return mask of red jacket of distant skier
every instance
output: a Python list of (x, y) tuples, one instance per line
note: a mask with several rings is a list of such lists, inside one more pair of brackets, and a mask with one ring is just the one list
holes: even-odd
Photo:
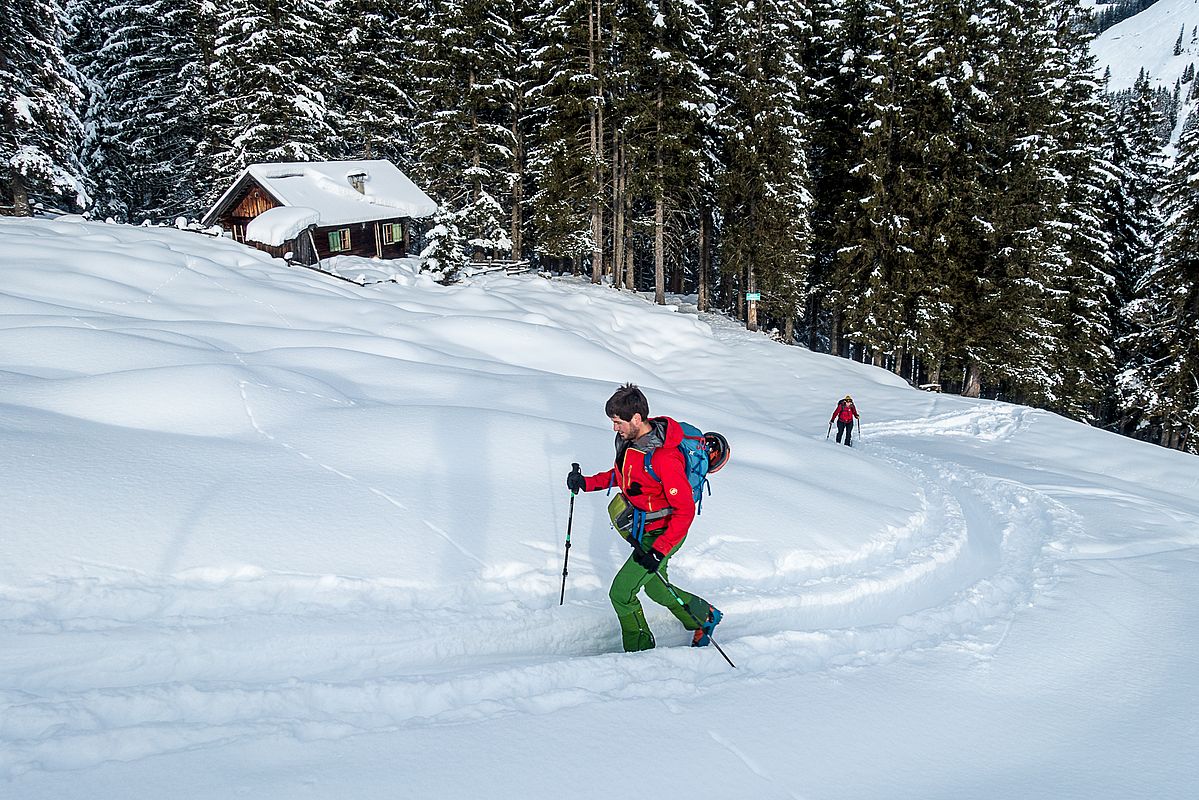
[(837, 420), (844, 422), (849, 422), (859, 416), (853, 403), (842, 400), (838, 404), (830, 421)]

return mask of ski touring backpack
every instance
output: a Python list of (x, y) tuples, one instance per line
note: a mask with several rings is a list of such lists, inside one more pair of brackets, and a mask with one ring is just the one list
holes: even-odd
[[(702, 499), (704, 487), (708, 484), (708, 494), (712, 493), (706, 477), (722, 468), (727, 462), (731, 452), (729, 444), (723, 435), (713, 432), (704, 432), (689, 423), (678, 421), (683, 433), (683, 439), (678, 447), (683, 455), (687, 477), (692, 490), (693, 500), (697, 505), (697, 515), (702, 509)], [(655, 480), (659, 479), (652, 468), (652, 458), (646, 460), (646, 469)]]

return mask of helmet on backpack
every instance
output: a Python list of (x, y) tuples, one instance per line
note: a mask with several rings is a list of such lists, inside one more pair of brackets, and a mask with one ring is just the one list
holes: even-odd
[(723, 435), (715, 432), (705, 432), (704, 437), (709, 459), (708, 474), (716, 472), (726, 464), (731, 454), (731, 447)]

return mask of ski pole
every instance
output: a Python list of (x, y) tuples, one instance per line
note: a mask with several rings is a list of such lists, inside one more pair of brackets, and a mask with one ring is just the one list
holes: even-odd
[(832, 420), (830, 420), (828, 427), (828, 431), (826, 434), (826, 440), (828, 440), (831, 434)]
[[(573, 519), (573, 510), (576, 493), (572, 490), (571, 495), (568, 518), (568, 525), (566, 534), (565, 545), (564, 563), (562, 577), (562, 583), (560, 599), (560, 605), (564, 604), (564, 595), (568, 568), (569, 552), (571, 545), (571, 530)], [(577, 463), (572, 463), (572, 472), (580, 472), (580, 465)]]
[[(694, 614), (691, 610), (676, 592), (671, 584), (660, 575), (656, 575), (676, 601), (688, 614), (696, 624), (698, 628), (702, 629), (703, 624)], [(717, 650), (733, 669), (737, 668), (713, 637), (709, 632), (709, 641), (715, 646)]]

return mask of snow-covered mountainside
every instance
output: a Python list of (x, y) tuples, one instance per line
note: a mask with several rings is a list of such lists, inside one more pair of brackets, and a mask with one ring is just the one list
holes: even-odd
[[(1020, 406), (919, 392), (886, 371), (782, 345), (678, 299), (667, 307), (577, 279), (487, 275), (445, 288), (399, 264), (361, 261), (361, 273), (391, 278), (365, 287), (294, 267), (231, 242), (180, 231), (61, 220), (0, 219), (0, 795), (15, 798), (609, 798), (615, 795), (708, 798), (1186, 798), (1199, 780), (1194, 748), (1198, 707), (1199, 460)], [(624, 655), (606, 587), (629, 550), (608, 526), (603, 492), (570, 499), (564, 478), (575, 460), (590, 474), (611, 465), (612, 431), (603, 402), (625, 380), (643, 386), (654, 411), (725, 433), (734, 451), (669, 572), (673, 583), (706, 596), (726, 614), (716, 637), (738, 668), (690, 641), (667, 610), (646, 602), (658, 649)], [(830, 413), (847, 392), (863, 414), (853, 449), (827, 438)], [(566, 528), (573, 534), (564, 604), (559, 605)]]
[[(1153, 86), (1172, 90), (1189, 65), (1199, 67), (1199, 5), (1192, 0), (1158, 0), (1152, 6), (1104, 31), (1091, 43), (1100, 75), (1110, 69), (1109, 89), (1113, 92), (1131, 88), (1143, 68), (1149, 76)], [(1174, 54), (1181, 35), (1180, 54)]]

